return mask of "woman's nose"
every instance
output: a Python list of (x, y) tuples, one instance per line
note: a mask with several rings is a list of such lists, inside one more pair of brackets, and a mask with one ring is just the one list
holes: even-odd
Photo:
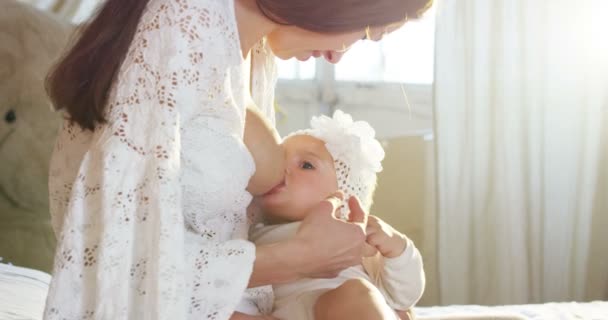
[(325, 56), (324, 54), (326, 60), (331, 63), (334, 64), (339, 62), (346, 51), (342, 52), (332, 51), (334, 50), (325, 52)]

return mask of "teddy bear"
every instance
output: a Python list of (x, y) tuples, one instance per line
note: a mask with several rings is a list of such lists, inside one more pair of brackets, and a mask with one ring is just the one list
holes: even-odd
[(44, 87), (44, 83), (46, 75), (54, 63), (64, 51), (73, 28), (70, 24), (50, 14), (13, 0), (2, 0), (0, 4), (0, 257), (6, 262), (47, 272), (51, 270), (54, 252), (55, 240), (50, 221), (48, 198), (48, 166), (54, 143), (61, 121), (62, 115), (53, 111)]

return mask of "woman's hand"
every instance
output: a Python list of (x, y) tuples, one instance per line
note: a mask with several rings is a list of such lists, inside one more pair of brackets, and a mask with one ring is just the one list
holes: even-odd
[(360, 264), (363, 256), (373, 256), (377, 250), (367, 244), (365, 231), (367, 222), (367, 213), (364, 212), (356, 198), (351, 198), (348, 203), (351, 214), (348, 221), (343, 221), (336, 218), (336, 211), (340, 204), (343, 194), (339, 192), (320, 203), (310, 212), (302, 222), (295, 236), (290, 240), (269, 245), (261, 245), (256, 247), (256, 259), (253, 272), (250, 280), (249, 287), (290, 282), (303, 278), (330, 278), (335, 277), (343, 270), (351, 266)]
[(365, 229), (367, 221), (367, 214), (362, 209), (356, 198), (349, 199), (350, 221), (346, 222), (336, 218), (336, 211), (342, 201), (343, 193), (337, 193), (321, 203), (306, 216), (292, 241), (299, 252), (296, 266), (301, 277), (324, 278), (331, 278), (336, 276), (344, 269), (360, 263), (363, 255), (365, 255), (366, 243)]
[(376, 248), (384, 257), (391, 258), (397, 257), (405, 251), (408, 242), (407, 237), (379, 218), (375, 216), (369, 215), (366, 230), (368, 244)]

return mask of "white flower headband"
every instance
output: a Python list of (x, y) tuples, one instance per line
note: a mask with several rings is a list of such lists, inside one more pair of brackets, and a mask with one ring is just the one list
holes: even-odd
[[(325, 115), (311, 118), (311, 128), (295, 132), (291, 135), (303, 134), (312, 136), (325, 142), (325, 146), (333, 158), (339, 187), (345, 194), (345, 201), (351, 196), (358, 197), (364, 209), (368, 210), (371, 206), (373, 193), (376, 185), (377, 178), (376, 174), (382, 170), (381, 162), (386, 154), (380, 143), (375, 137), (375, 131), (366, 121), (353, 121), (352, 117), (340, 110), (336, 110), (331, 118)], [(344, 205), (341, 213), (343, 219), (348, 216), (348, 206)]]

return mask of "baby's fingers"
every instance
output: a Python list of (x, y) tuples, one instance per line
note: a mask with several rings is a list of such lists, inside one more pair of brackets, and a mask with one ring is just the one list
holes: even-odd
[(372, 257), (376, 255), (378, 251), (375, 246), (369, 245), (371, 244), (366, 243), (364, 246), (363, 251), (363, 257)]
[(368, 235), (366, 239), (367, 244), (375, 248), (376, 248), (380, 245), (381, 245), (384, 240), (384, 238), (382, 234), (378, 233), (372, 233)]

